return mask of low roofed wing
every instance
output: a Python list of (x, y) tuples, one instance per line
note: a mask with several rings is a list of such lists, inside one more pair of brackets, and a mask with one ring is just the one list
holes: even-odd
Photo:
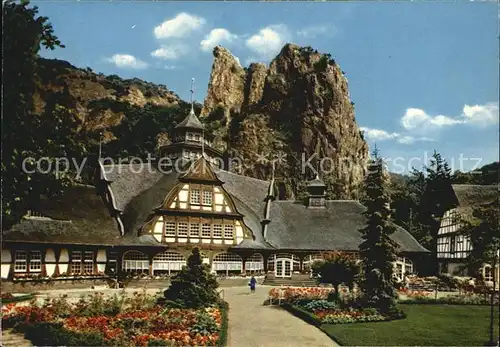
[(107, 208), (98, 194), (95, 187), (89, 186), (79, 186), (68, 188), (61, 197), (44, 200), (36, 210), (44, 218), (32, 217), (23, 219), (9, 230), (3, 232), (3, 240), (7, 241), (86, 244), (114, 244), (118, 242), (120, 234), (116, 220), (111, 217)]
[[(327, 201), (325, 209), (309, 209), (304, 205), (288, 201), (279, 201), (271, 204), (271, 222), (269, 226), (267, 240), (273, 247), (284, 249), (323, 250), (335, 250), (356, 251), (361, 241), (361, 234), (359, 230), (365, 226), (366, 219), (363, 214), (365, 207), (356, 201)], [(428, 252), (408, 232), (401, 227), (397, 227), (391, 238), (399, 244), (399, 252)]]

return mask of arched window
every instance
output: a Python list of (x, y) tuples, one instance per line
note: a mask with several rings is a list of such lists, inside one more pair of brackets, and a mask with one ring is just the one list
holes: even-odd
[(128, 251), (123, 255), (122, 268), (123, 271), (132, 272), (149, 272), (149, 259), (147, 255), (139, 251), (132, 250)]
[(186, 265), (186, 259), (181, 253), (165, 251), (156, 255), (153, 259), (153, 274), (158, 273), (166, 273), (170, 275), (172, 271), (181, 271), (182, 267)]
[(245, 271), (250, 273), (261, 272), (264, 270), (264, 259), (261, 253), (256, 253), (246, 259), (245, 264)]
[(212, 269), (218, 273), (223, 273), (227, 275), (232, 274), (241, 274), (243, 267), (243, 263), (242, 258), (238, 255), (234, 253), (218, 253), (213, 259), (212, 265)]
[(324, 259), (323, 258), (323, 257), (320, 253), (316, 253), (314, 254), (308, 255), (304, 258), (303, 265), (302, 267), (303, 271), (310, 271), (311, 269), (312, 264), (316, 261)]

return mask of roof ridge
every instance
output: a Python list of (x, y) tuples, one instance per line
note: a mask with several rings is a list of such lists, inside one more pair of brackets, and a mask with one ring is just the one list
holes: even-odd
[(242, 175), (236, 173), (220, 169), (222, 170), (216, 170), (215, 173), (220, 172), (228, 173), (233, 175), (250, 179), (258, 181), (264, 183), (268, 184), (270, 182), (268, 181), (256, 178), (250, 176)]

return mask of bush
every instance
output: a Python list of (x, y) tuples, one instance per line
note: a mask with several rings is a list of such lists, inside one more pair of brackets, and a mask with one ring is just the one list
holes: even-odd
[(100, 346), (104, 346), (104, 340), (102, 335), (95, 333), (88, 333), (74, 332), (64, 329), (60, 323), (47, 323), (38, 323), (30, 325), (24, 327), (25, 338), (31, 341), (36, 346)]
[(217, 305), (220, 301), (217, 291), (218, 284), (215, 276), (211, 274), (208, 266), (202, 263), (202, 259), (198, 248), (195, 248), (188, 259), (188, 265), (181, 270), (172, 280), (170, 287), (164, 293), (165, 299), (179, 304), (187, 308), (199, 308)]

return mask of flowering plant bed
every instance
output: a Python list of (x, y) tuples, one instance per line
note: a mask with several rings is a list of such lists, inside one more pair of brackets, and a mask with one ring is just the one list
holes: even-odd
[[(355, 295), (348, 293), (341, 293), (340, 301), (334, 301), (326, 300), (334, 293), (334, 289), (328, 288), (311, 288), (287, 287), (282, 290), (281, 298), (283, 302), (283, 307), (293, 314), (313, 325), (319, 326), (322, 324), (338, 324), (360, 322), (364, 322), (383, 321), (404, 318), (404, 314), (399, 311), (383, 315), (374, 308), (363, 308)], [(274, 288), (269, 291), (269, 297), (276, 300), (280, 297), (280, 289)]]
[(272, 288), (269, 292), (269, 297), (273, 300), (278, 300), (281, 294), (281, 299), (286, 302), (291, 302), (299, 300), (304, 300), (327, 299), (329, 295), (335, 291), (334, 289), (330, 288), (308, 287), (286, 287), (282, 288)]
[[(426, 296), (418, 296), (410, 297), (405, 300), (400, 300), (400, 304), (437, 304), (460, 305), (490, 305), (490, 298), (482, 295), (472, 294), (464, 294), (462, 295), (450, 295), (437, 298)], [(495, 299), (495, 305), (498, 305), (498, 295)]]
[(103, 345), (126, 346), (170, 345), (195, 346), (218, 345), (223, 325), (227, 328), (227, 323), (223, 324), (223, 318), (222, 311), (226, 308), (217, 306), (196, 309), (178, 308), (167, 308), (157, 304), (154, 297), (145, 294), (135, 293), (131, 299), (116, 295), (106, 299), (102, 293), (94, 293), (76, 303), (69, 303), (64, 296), (47, 300), (43, 305), (37, 305), (34, 300), (28, 306), (17, 306), (11, 303), (2, 309), (2, 324), (4, 328), (12, 327), (21, 332), (36, 345)]

